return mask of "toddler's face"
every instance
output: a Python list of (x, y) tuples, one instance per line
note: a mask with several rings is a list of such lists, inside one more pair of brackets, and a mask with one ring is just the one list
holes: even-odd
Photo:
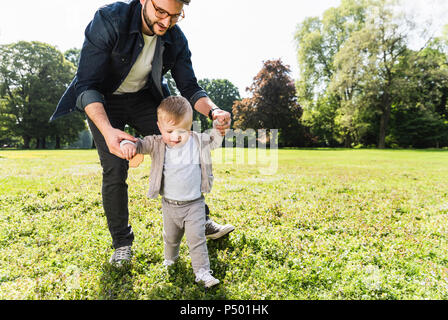
[(165, 118), (158, 121), (157, 123), (163, 139), (164, 143), (168, 145), (169, 147), (173, 147), (177, 148), (182, 146), (188, 141), (190, 134), (191, 125), (191, 121), (185, 120), (185, 119), (178, 123), (176, 125), (174, 121)]

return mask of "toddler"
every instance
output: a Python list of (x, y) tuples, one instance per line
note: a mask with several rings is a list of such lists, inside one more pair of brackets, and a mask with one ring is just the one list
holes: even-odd
[(160, 193), (162, 200), (164, 252), (165, 258), (164, 265), (169, 266), (175, 263), (179, 256), (179, 246), (185, 232), (196, 283), (202, 282), (206, 288), (216, 285), (220, 281), (212, 276), (206, 243), (205, 228), (205, 204), (203, 194), (211, 191), (213, 180), (211, 157), (211, 150), (221, 146), (223, 138), (217, 129), (213, 129), (209, 133), (198, 133), (191, 131), (193, 115), (193, 111), (189, 102), (185, 98), (178, 96), (172, 96), (163, 100), (157, 111), (158, 117), (158, 125), (161, 135), (148, 136), (134, 143), (127, 140), (121, 141), (121, 148), (131, 167), (137, 167), (143, 160), (143, 154), (149, 154), (152, 159), (149, 181), (148, 197), (156, 199)]

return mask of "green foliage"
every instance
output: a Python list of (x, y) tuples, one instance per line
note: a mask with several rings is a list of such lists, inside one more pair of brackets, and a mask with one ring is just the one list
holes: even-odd
[(255, 130), (260, 129), (275, 129), (279, 130), (279, 145), (287, 147), (303, 146), (304, 131), (300, 124), (300, 118), (302, 114), (302, 108), (298, 105), (294, 82), (290, 76), (290, 68), (282, 63), (281, 59), (265, 61), (263, 67), (254, 79), (253, 83), (248, 89), (252, 97), (236, 102), (233, 106), (234, 124), (234, 128), (244, 130), (251, 129)]
[[(203, 88), (207, 93), (212, 101), (220, 108), (232, 114), (232, 107), (235, 102), (241, 100), (238, 88), (227, 79), (210, 79), (206, 78), (198, 81), (199, 86)], [(212, 127), (212, 122), (205, 116), (195, 111), (194, 114), (194, 120), (200, 121), (202, 131), (206, 130)], [(233, 116), (232, 119), (233, 122)]]
[(238, 88), (227, 79), (202, 79), (197, 82), (209, 95), (213, 102), (223, 110), (227, 111), (231, 113), (233, 104), (237, 101), (241, 99)]
[[(232, 107), (234, 102), (240, 99), (240, 95), (237, 87), (228, 80), (226, 79), (209, 79), (205, 78), (198, 81), (199, 86), (205, 90), (212, 101), (221, 109), (232, 113)], [(194, 121), (199, 121), (201, 124), (201, 130), (204, 131), (212, 127), (212, 122), (205, 116), (194, 110), (194, 116), (193, 114)], [(164, 76), (172, 95), (180, 95), (170, 71)]]
[[(162, 220), (160, 200), (150, 200), (145, 197), (150, 162), (146, 158), (142, 166), (129, 172), (130, 222), (135, 233), (134, 256), (129, 267), (120, 271), (107, 264), (112, 251), (101, 199), (101, 167), (95, 150), (71, 151), (0, 151), (0, 299), (107, 299), (181, 299), (252, 299), (256, 300), (317, 299), (448, 299), (446, 272), (448, 261), (447, 246), (448, 182), (448, 153), (443, 151), (317, 150), (279, 150), (278, 169), (275, 175), (263, 175), (258, 165), (219, 162), (214, 153), (215, 184), (212, 193), (206, 197), (213, 218), (220, 223), (232, 223), (237, 229), (225, 239), (207, 242), (213, 273), (222, 283), (207, 291), (195, 284), (186, 242), (181, 243), (180, 262), (168, 271), (163, 266)], [(233, 149), (228, 156), (233, 159)]]
[[(392, 119), (401, 109), (410, 116), (407, 110), (414, 109), (425, 110), (425, 121), (435, 121), (429, 125), (433, 128), (420, 133), (430, 134), (434, 137), (426, 139), (425, 147), (444, 146), (447, 141), (443, 137), (447, 127), (442, 123), (447, 116), (448, 78), (447, 42), (444, 37), (430, 41), (421, 51), (414, 51), (409, 48), (408, 39), (415, 36), (415, 26), (404, 17), (397, 14), (403, 4), (396, 1), (380, 0), (345, 0), (336, 8), (330, 8), (324, 13), (322, 18), (307, 18), (298, 27), (295, 37), (297, 45), (301, 76), (297, 84), (299, 101), (304, 108), (304, 123), (323, 145), (332, 146), (343, 145), (347, 147), (376, 144), (381, 148), (386, 147), (386, 139), (400, 143), (415, 132), (413, 126), (405, 127)], [(399, 129), (391, 126), (400, 125)], [(430, 124), (426, 122), (421, 127)]]
[(65, 60), (64, 56), (56, 49), (50, 45), (38, 42), (20, 42), (0, 46), (0, 98), (2, 102), (0, 106), (0, 116), (3, 127), (12, 137), (22, 137), (24, 148), (30, 148), (32, 139), (36, 140), (36, 147), (45, 148), (49, 139), (55, 140), (57, 144), (73, 141), (81, 130), (85, 128), (84, 120), (79, 115), (73, 117), (69, 120), (49, 123), (49, 119), (53, 112), (58, 102), (74, 75), (74, 68), (73, 64)]
[(178, 90), (174, 79), (171, 74), (171, 71), (168, 71), (164, 76), (164, 78), (166, 81), (168, 85), (168, 87), (170, 91), (171, 95), (180, 95), (180, 94), (179, 90)]
[(73, 48), (64, 52), (64, 56), (66, 60), (70, 62), (76, 67), (78, 66), (80, 58), (81, 50), (82, 49), (77, 48)]

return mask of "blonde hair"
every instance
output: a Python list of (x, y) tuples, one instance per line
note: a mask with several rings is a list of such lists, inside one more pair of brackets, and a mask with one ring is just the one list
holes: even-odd
[(193, 116), (193, 110), (188, 100), (183, 97), (179, 96), (169, 96), (162, 101), (157, 110), (158, 119), (160, 120), (171, 121), (177, 124), (181, 122), (188, 121), (192, 124)]

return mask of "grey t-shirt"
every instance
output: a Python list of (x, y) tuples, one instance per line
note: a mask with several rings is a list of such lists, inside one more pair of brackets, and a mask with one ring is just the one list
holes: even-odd
[(185, 201), (195, 200), (201, 196), (201, 175), (199, 147), (191, 135), (187, 142), (181, 148), (171, 148), (167, 146), (165, 148), (165, 159), (163, 169), (163, 184), (161, 192), (162, 196), (170, 200)]

